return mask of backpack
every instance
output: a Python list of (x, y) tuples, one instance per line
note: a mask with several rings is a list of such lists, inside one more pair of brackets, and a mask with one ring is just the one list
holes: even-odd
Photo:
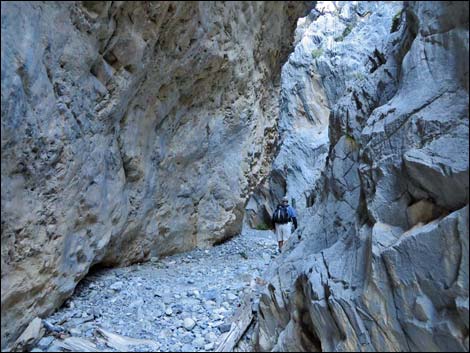
[(280, 205), (278, 205), (273, 215), (273, 222), (275, 223), (279, 223), (283, 224), (288, 223), (290, 219), (287, 209), (287, 207)]

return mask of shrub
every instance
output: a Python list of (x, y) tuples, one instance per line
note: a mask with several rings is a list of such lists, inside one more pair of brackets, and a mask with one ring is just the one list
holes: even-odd
[(401, 20), (402, 10), (399, 10), (394, 16), (392, 20), (392, 24), (390, 33), (392, 33), (398, 30)]
[(354, 137), (348, 133), (345, 134), (346, 140), (348, 144), (352, 150), (356, 150), (358, 148), (358, 144)]
[(353, 26), (352, 25), (348, 25), (344, 30), (342, 34), (343, 39), (344, 38), (350, 34), (353, 28)]
[(334, 41), (339, 42), (343, 41), (344, 39), (345, 38), (341, 35), (339, 36), (334, 38)]
[(261, 223), (257, 224), (255, 228), (258, 230), (269, 230), (270, 228), (269, 226), (264, 223)]
[(352, 73), (353, 78), (356, 80), (363, 81), (365, 78), (365, 76), (362, 72), (356, 71)]
[(315, 59), (321, 57), (323, 53), (323, 49), (321, 48), (317, 48), (312, 50), (312, 57), (315, 58)]
[(354, 27), (351, 23), (350, 25), (346, 26), (347, 27), (343, 30), (342, 34), (334, 38), (334, 41), (339, 42), (343, 41), (345, 37), (347, 37), (351, 32)]

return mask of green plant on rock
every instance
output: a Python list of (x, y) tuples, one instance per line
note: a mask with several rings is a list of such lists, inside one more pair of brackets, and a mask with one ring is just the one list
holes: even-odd
[(353, 28), (353, 25), (349, 25), (343, 30), (342, 37), (344, 38), (350, 34)]
[(343, 41), (345, 38), (346, 37), (351, 33), (354, 26), (353, 24), (348, 24), (344, 30), (343, 30), (342, 34), (334, 38), (334, 41), (339, 42)]
[(401, 17), (403, 10), (399, 10), (394, 16), (392, 20), (392, 24), (391, 28), (390, 33), (396, 32), (398, 29), (401, 21)]
[(321, 57), (323, 53), (323, 49), (321, 48), (315, 48), (317, 49), (313, 49), (311, 53), (313, 58), (315, 59)]
[(269, 230), (270, 228), (269, 226), (264, 223), (261, 223), (257, 224), (255, 228), (258, 230)]
[(344, 39), (345, 38), (341, 35), (336, 37), (335, 36), (334, 41), (339, 42), (343, 41)]
[(345, 135), (346, 141), (351, 148), (352, 149), (354, 150), (355, 149), (358, 147), (358, 144), (354, 137), (355, 136), (350, 135), (349, 133), (345, 133)]
[(356, 71), (352, 73), (352, 77), (356, 80), (362, 81), (366, 78), (365, 77), (364, 73), (357, 71)]

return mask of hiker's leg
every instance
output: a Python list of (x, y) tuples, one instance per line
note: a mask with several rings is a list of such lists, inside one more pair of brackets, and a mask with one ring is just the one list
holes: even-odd
[(279, 251), (281, 250), (282, 245), (283, 241), (282, 226), (281, 224), (276, 223), (275, 226), (277, 241), (278, 241)]
[(286, 224), (285, 223), (284, 230), (283, 240), (286, 241), (289, 239), (292, 233), (291, 230), (291, 222), (290, 222)]

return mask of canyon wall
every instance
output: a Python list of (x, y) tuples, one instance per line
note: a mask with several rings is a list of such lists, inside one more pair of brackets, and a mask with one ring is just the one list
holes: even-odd
[(93, 265), (123, 265), (200, 246), (207, 246), (237, 234), (241, 228), (244, 205), (250, 193), (269, 171), (277, 136), (278, 102), (280, 69), (291, 49), (297, 20), (314, 6), (309, 2), (112, 2), (89, 1), (83, 2), (2, 2), (1, 63), (1, 186), (2, 348), (12, 341), (33, 317), (46, 315), (59, 306), (73, 291), (77, 283)]
[[(468, 185), (469, 171), (468, 59), (469, 39), (468, 2), (406, 2), (402, 9), (394, 4), (379, 4), (381, 8), (348, 6), (359, 15), (335, 38), (330, 38), (335, 44), (332, 50), (317, 38), (316, 55), (323, 63), (318, 62), (314, 76), (318, 76), (330, 101), (329, 146), (325, 170), (312, 187), (312, 196), (303, 214), (298, 232), (303, 238), (292, 237), (268, 274), (269, 284), (260, 301), (257, 349), (264, 351), (469, 351), (468, 251), (469, 233)], [(343, 58), (355, 55), (361, 64), (353, 71)], [(336, 78), (331, 69), (357, 77), (351, 81)], [(344, 17), (340, 5), (331, 12), (337, 17)], [(313, 17), (302, 28), (317, 25)], [(374, 45), (369, 45), (372, 38), (378, 39)]]

